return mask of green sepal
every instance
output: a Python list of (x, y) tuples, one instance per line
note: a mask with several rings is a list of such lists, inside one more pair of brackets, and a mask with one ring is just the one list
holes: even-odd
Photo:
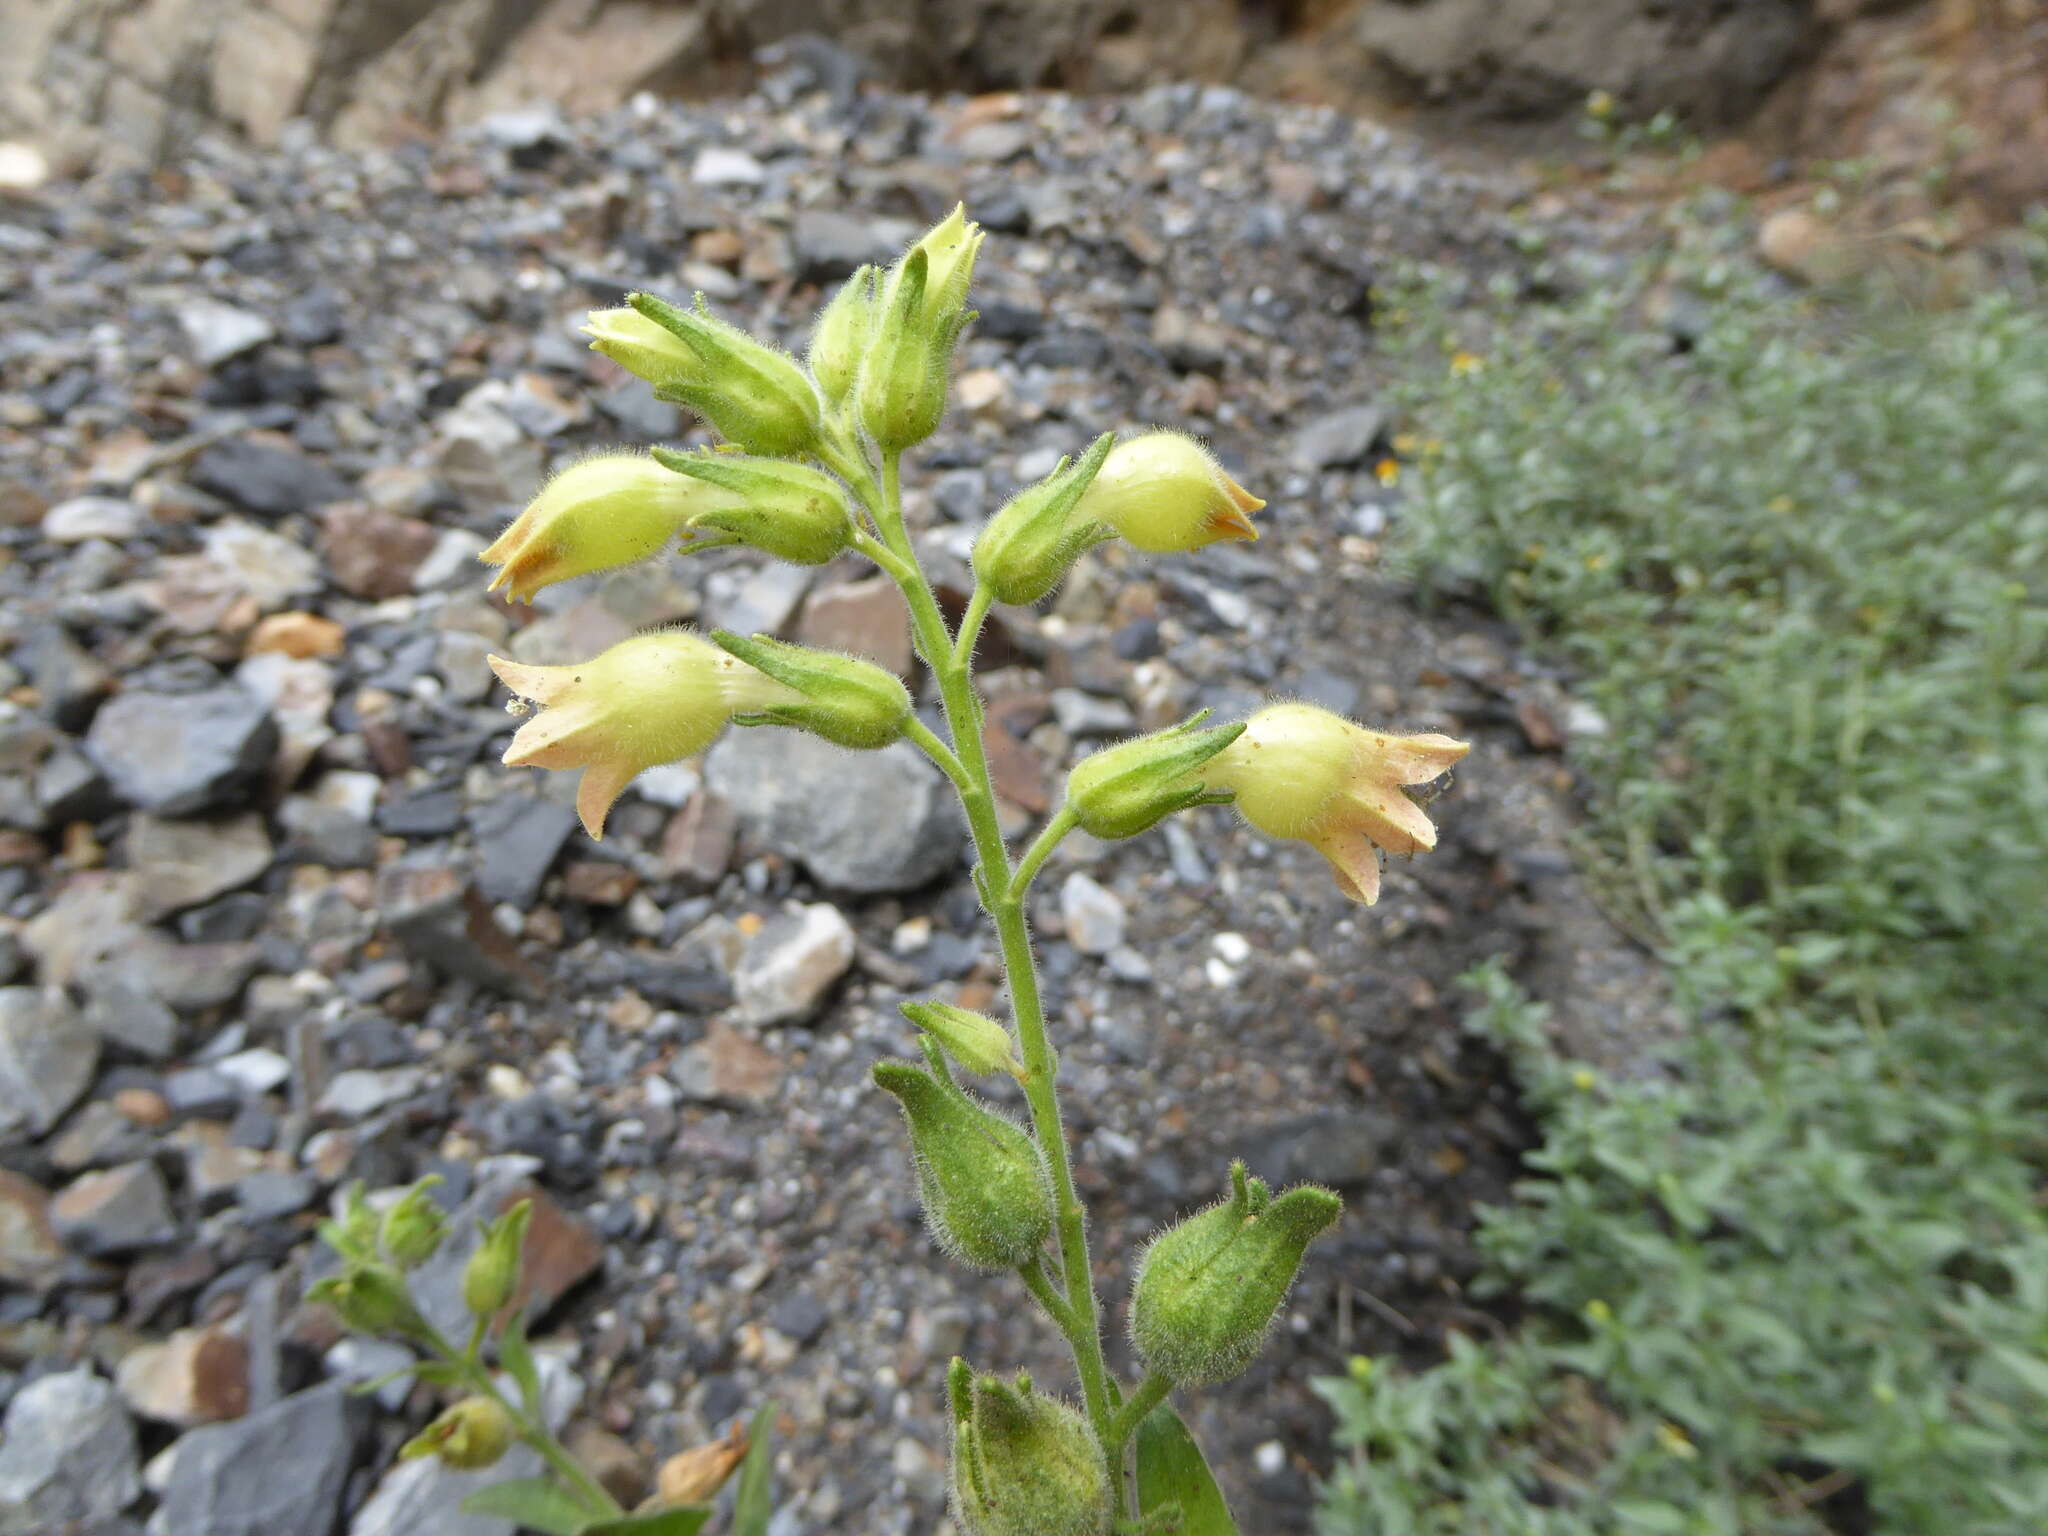
[(417, 1181), (386, 1211), (381, 1225), (380, 1240), (384, 1253), (403, 1270), (410, 1270), (432, 1258), (446, 1236), (447, 1224), (445, 1216), (430, 1192), (444, 1182), (439, 1174), (431, 1174)]
[(870, 264), (858, 268), (823, 309), (814, 325), (806, 355), (810, 368), (827, 403), (836, 407), (852, 392), (871, 343), (876, 321), (878, 268)]
[(948, 1374), (948, 1394), (954, 1425), (951, 1477), (954, 1511), (969, 1536), (1107, 1536), (1113, 1520), (1114, 1497), (1101, 1443), (1086, 1418), (1067, 1403), (1035, 1391), (1027, 1374), (1020, 1373), (1011, 1381), (971, 1373), (957, 1357)]
[(326, 1278), (307, 1289), (306, 1300), (332, 1309), (346, 1326), (358, 1332), (373, 1335), (393, 1334), (417, 1339), (427, 1337), (431, 1331), (414, 1304), (401, 1274), (382, 1262), (353, 1263), (343, 1274)]
[(1002, 603), (1019, 606), (1037, 602), (1055, 588), (1081, 554), (1114, 534), (1093, 520), (1074, 525), (1072, 512), (1116, 444), (1113, 431), (1099, 436), (1077, 462), (1063, 459), (1044, 480), (1017, 493), (985, 524), (972, 549), (971, 564), (977, 579)]
[(948, 363), (959, 326), (947, 321), (934, 334), (925, 317), (928, 258), (923, 248), (913, 248), (891, 275), (868, 356), (859, 374), (858, 399), (862, 423), (870, 438), (886, 451), (901, 451), (931, 436), (943, 418), (946, 403)]
[(741, 725), (774, 724), (799, 728), (847, 748), (863, 750), (879, 749), (900, 738), (913, 707), (909, 692), (898, 677), (871, 663), (850, 656), (782, 642), (760, 635), (748, 638), (719, 629), (710, 636), (721, 648), (765, 675), (803, 695), (800, 700), (734, 716)]
[(628, 294), (627, 304), (683, 341), (698, 358), (702, 370), (666, 380), (656, 387), (657, 397), (690, 407), (731, 443), (749, 452), (771, 456), (804, 454), (816, 445), (822, 409), (816, 388), (794, 359), (711, 315), (700, 292), (694, 311), (680, 309), (649, 293)]
[(1228, 802), (1235, 797), (1227, 790), (1211, 789), (1194, 777), (1200, 768), (1244, 733), (1244, 722), (1198, 730), (1210, 711), (1204, 710), (1171, 728), (1115, 745), (1086, 757), (1070, 772), (1066, 799), (1084, 830), (1106, 840), (1133, 836), (1149, 829), (1167, 816), (1197, 805)]
[(1239, 1536), (1237, 1526), (1199, 1446), (1171, 1404), (1161, 1403), (1139, 1423), (1135, 1438), (1138, 1499), (1140, 1515), (1164, 1517), (1177, 1512), (1176, 1523), (1160, 1527), (1181, 1536)]
[(483, 1239), (466, 1264), (461, 1281), (463, 1299), (468, 1310), (479, 1319), (493, 1318), (512, 1300), (520, 1284), (524, 1240), (532, 1216), (533, 1202), (523, 1198), (484, 1229)]
[(548, 1478), (539, 1476), (493, 1482), (464, 1497), (460, 1507), (465, 1514), (508, 1520), (518, 1526), (554, 1536), (582, 1536), (600, 1516)]
[(899, 1099), (909, 1130), (927, 1224), (939, 1246), (969, 1266), (985, 1270), (1016, 1269), (1040, 1252), (1053, 1223), (1050, 1180), (1036, 1144), (1025, 1131), (966, 1092), (952, 1079), (937, 1043), (927, 1036), (919, 1040), (928, 1066), (887, 1060), (870, 1069), (875, 1084)]
[(756, 1410), (748, 1425), (748, 1450), (739, 1474), (732, 1512), (731, 1536), (765, 1536), (773, 1513), (773, 1433), (776, 1408), (772, 1403), (765, 1403)]
[(742, 505), (696, 514), (687, 526), (693, 531), (710, 529), (794, 564), (823, 565), (849, 547), (854, 531), (853, 515), (841, 484), (817, 469), (772, 458), (705, 452), (685, 452), (656, 446), (651, 452), (656, 461), (672, 471), (730, 490), (744, 498)]
[(1296, 1186), (1276, 1197), (1239, 1162), (1231, 1165), (1232, 1194), (1161, 1234), (1148, 1249), (1134, 1282), (1130, 1320), (1131, 1338), (1146, 1366), (1177, 1385), (1221, 1381), (1239, 1373), (1255, 1356), (1296, 1275), (1308, 1244), (1340, 1216), (1343, 1202), (1332, 1191), (1311, 1185)]

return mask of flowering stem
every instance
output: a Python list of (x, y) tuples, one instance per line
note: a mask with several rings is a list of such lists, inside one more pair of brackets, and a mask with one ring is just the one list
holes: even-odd
[(1136, 1428), (1153, 1409), (1169, 1395), (1170, 1385), (1166, 1378), (1155, 1373), (1147, 1376), (1126, 1402), (1121, 1404), (1113, 1416), (1104, 1439), (1105, 1447), (1114, 1459)]
[[(862, 548), (903, 590), (919, 649), (938, 682), (959, 774), (948, 773), (958, 789), (980, 866), (977, 888), (1001, 943), (1024, 1070), (1022, 1081), (1039, 1147), (1051, 1176), (1061, 1259), (1062, 1308), (1046, 1307), (1070, 1345), (1087, 1413), (1103, 1442), (1120, 1508), (1127, 1502), (1119, 1449), (1112, 1452), (1105, 1437), (1115, 1411), (1086, 1236), (1086, 1216), (1075, 1185), (1056, 1089), (1056, 1059), (1047, 1034), (1024, 906), (1029, 880), (1071, 824), (1062, 813), (1047, 827), (1017, 870), (1012, 869), (997, 814), (993, 784), (982, 735), (982, 714), (971, 676), (973, 630), (989, 603), (980, 590), (957, 639), (949, 633), (935, 596), (920, 567), (904, 524), (900, 493), (900, 453), (884, 453), (879, 497), (869, 504), (880, 535), (878, 551)], [(1056, 1294), (1040, 1267), (1048, 1297)]]
[(1020, 859), (1009, 882), (1009, 894), (1021, 898), (1033, 882), (1042, 865), (1069, 831), (1073, 829), (1078, 819), (1071, 807), (1063, 804), (1059, 810)]

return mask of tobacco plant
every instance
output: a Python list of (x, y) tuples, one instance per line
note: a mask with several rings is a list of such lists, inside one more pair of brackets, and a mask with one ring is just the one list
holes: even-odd
[[(1339, 1217), (1339, 1198), (1313, 1185), (1276, 1192), (1235, 1164), (1226, 1198), (1155, 1237), (1137, 1270), (1129, 1326), (1142, 1377), (1122, 1382), (1107, 1364), (1086, 1224), (1062, 1125), (1058, 1061), (1043, 1015), (1025, 904), (1034, 879), (1068, 832), (1128, 838), (1189, 807), (1226, 802), (1263, 833), (1317, 847), (1352, 900), (1376, 900), (1382, 853), (1410, 855), (1434, 846), (1434, 825), (1408, 789), (1441, 776), (1468, 748), (1450, 737), (1385, 735), (1304, 703), (1276, 703), (1235, 724), (1210, 725), (1202, 717), (1098, 751), (1072, 769), (1063, 804), (1019, 853), (1001, 831), (973, 669), (977, 642), (992, 607), (1040, 602), (1091, 547), (1115, 539), (1159, 555), (1257, 535), (1250, 515), (1262, 507), (1196, 440), (1170, 431), (1102, 435), (993, 513), (973, 544), (974, 589), (957, 624), (950, 624), (914, 548), (900, 492), (904, 455), (939, 427), (983, 233), (958, 208), (888, 269), (860, 268), (819, 314), (803, 363), (711, 315), (642, 293), (589, 318), (591, 345), (699, 417), (724, 440), (716, 449), (603, 453), (561, 471), (482, 557), (510, 597), (652, 556), (740, 545), (805, 566), (863, 556), (900, 588), (944, 730), (926, 723), (899, 677), (861, 658), (720, 631), (653, 630), (572, 667), (491, 662), (515, 697), (537, 708), (515, 733), (505, 763), (582, 771), (576, 805), (591, 836), (640, 771), (703, 751), (729, 724), (793, 726), (855, 751), (912, 741), (953, 785), (972, 836), (975, 891), (999, 938), (1007, 976), (1008, 1022), (943, 1003), (905, 1003), (919, 1055), (875, 1067), (875, 1084), (900, 1102), (927, 1227), (938, 1247), (973, 1269), (1013, 1272), (1071, 1349), (1079, 1402), (954, 1361), (949, 1372), (954, 1517), (969, 1536), (1082, 1536), (1177, 1531), (1203, 1536), (1236, 1531), (1203, 1458), (1168, 1400), (1172, 1391), (1230, 1378), (1255, 1356), (1311, 1241)], [(1011, 1075), (1029, 1107), (1029, 1125), (1014, 1123), (955, 1076)]]

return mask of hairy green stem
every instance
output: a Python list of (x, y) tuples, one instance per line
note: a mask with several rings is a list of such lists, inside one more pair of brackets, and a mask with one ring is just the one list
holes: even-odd
[[(900, 453), (884, 453), (879, 496), (868, 505), (880, 534), (880, 565), (903, 590), (917, 644), (937, 680), (960, 774), (955, 779), (980, 865), (978, 888), (1001, 944), (1025, 1072), (1022, 1081), (1038, 1143), (1052, 1180), (1065, 1316), (1048, 1308), (1070, 1345), (1088, 1417), (1103, 1437), (1116, 1410), (1101, 1338), (1100, 1312), (1086, 1239), (1086, 1214), (1076, 1189), (1056, 1089), (1056, 1059), (1047, 1034), (1023, 900), (1029, 879), (1068, 828), (1058, 816), (1026, 856), (1025, 866), (1013, 872), (1002, 834), (982, 732), (982, 713), (971, 677), (972, 635), (990, 602), (979, 589), (957, 641), (949, 632), (929, 582), (924, 578), (904, 524), (900, 493)], [(1119, 1448), (1112, 1452), (1104, 1441), (1120, 1509), (1126, 1502)]]
[(1118, 1456), (1131, 1435), (1148, 1414), (1169, 1395), (1171, 1387), (1167, 1379), (1155, 1373), (1148, 1376), (1114, 1414), (1104, 1438), (1105, 1446), (1113, 1458)]

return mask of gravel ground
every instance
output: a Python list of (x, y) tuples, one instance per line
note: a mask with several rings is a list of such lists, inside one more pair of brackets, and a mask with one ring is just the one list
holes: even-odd
[(1349, 1201), (1256, 1367), (1190, 1408), (1251, 1532), (1303, 1531), (1326, 1420), (1307, 1383), (1355, 1351), (1429, 1353), (1447, 1329), (1497, 1326), (1466, 1297), (1474, 1205), (1503, 1197), (1527, 1137), (1498, 1061), (1460, 1036), (1458, 974), (1503, 953), (1579, 1049), (1626, 1070), (1663, 1019), (1654, 972), (1602, 920), (1571, 869), (1569, 735), (1601, 724), (1482, 617), (1415, 611), (1378, 563), (1402, 499), (1374, 344), (1371, 283), (1403, 258), (1515, 276), (1531, 231), (1597, 278), (1592, 222), (1510, 176), (1450, 170), (1415, 143), (1332, 114), (1184, 87), (1124, 99), (864, 97), (842, 108), (781, 83), (742, 103), (636, 107), (583, 123), (518, 113), (462, 138), (357, 158), (301, 142), (260, 158), (209, 145), (178, 167), (0, 206), (0, 926), (0, 1533), (98, 1520), (92, 1529), (506, 1532), (448, 1515), (464, 1484), (424, 1463), (383, 1475), (423, 1396), (374, 1418), (324, 1384), (380, 1364), (295, 1298), (322, 1266), (310, 1229), (341, 1184), (394, 1185), (430, 1171), (472, 1212), (535, 1185), (549, 1207), (535, 1251), (562, 1412), (626, 1480), (768, 1397), (783, 1408), (779, 1533), (945, 1531), (941, 1373), (950, 1354), (1065, 1379), (1050, 1337), (1010, 1283), (952, 1270), (922, 1236), (893, 1111), (865, 1074), (910, 1041), (894, 1005), (907, 994), (987, 1001), (1000, 972), (967, 883), (957, 822), (915, 759), (853, 758), (762, 731), (641, 781), (598, 846), (573, 829), (569, 781), (496, 765), (512, 726), (482, 659), (573, 660), (647, 624), (691, 620), (828, 641), (911, 665), (894, 599), (851, 568), (797, 573), (719, 555), (552, 590), (530, 611), (484, 601), (475, 553), (550, 467), (596, 445), (699, 436), (573, 336), (582, 311), (634, 287), (703, 292), (728, 315), (794, 344), (833, 278), (893, 251), (961, 196), (992, 231), (954, 414), (920, 458), (909, 495), (921, 549), (957, 597), (974, 520), (1102, 429), (1164, 423), (1203, 433), (1268, 506), (1261, 540), (1158, 563), (1105, 549), (1042, 612), (1003, 614), (982, 651), (1008, 817), (1028, 830), (1074, 756), (1121, 732), (1278, 693), (1477, 743), (1436, 814), (1441, 851), (1390, 870), (1379, 907), (1347, 907), (1310, 850), (1264, 844), (1216, 810), (1120, 846), (1073, 840), (1044, 876), (1035, 913), (1105, 1291), (1119, 1305), (1144, 1234), (1220, 1190), (1228, 1159), (1341, 1186)]

